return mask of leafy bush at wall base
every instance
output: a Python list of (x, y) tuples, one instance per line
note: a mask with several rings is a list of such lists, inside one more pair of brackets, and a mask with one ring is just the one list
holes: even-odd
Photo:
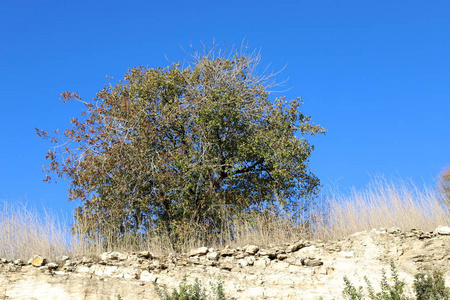
[(450, 299), (450, 290), (445, 285), (445, 281), (442, 273), (438, 271), (435, 271), (431, 274), (427, 274), (419, 273), (415, 275), (414, 288), (417, 300), (426, 300), (430, 299), (441, 300), (445, 300)]
[(220, 281), (216, 284), (211, 283), (211, 287), (212, 293), (211, 297), (207, 297), (207, 292), (198, 278), (196, 278), (193, 284), (187, 284), (187, 279), (188, 278), (184, 277), (178, 288), (173, 290), (170, 294), (164, 284), (161, 289), (155, 281), (154, 284), (155, 290), (160, 300), (205, 300), (209, 299), (216, 300), (225, 300), (225, 294), (223, 288), (223, 282), (219, 280)]
[[(394, 282), (391, 286), (387, 281), (385, 272), (383, 269), (381, 284), (380, 282), (381, 292), (375, 293), (375, 292), (371, 283), (366, 276), (364, 277), (367, 287), (368, 298), (366, 297), (362, 286), (356, 288), (345, 275), (343, 279), (345, 284), (343, 292), (344, 299), (349, 300), (361, 300), (365, 299), (380, 300), (405, 300), (412, 299), (404, 295), (406, 282), (400, 281), (397, 270), (393, 262), (391, 260), (391, 272)], [(428, 274), (419, 273), (415, 275), (414, 287), (415, 299), (420, 300), (450, 300), (450, 290), (445, 287), (445, 282), (442, 272), (434, 271), (432, 275)]]
[[(381, 292), (375, 293), (375, 292), (370, 282), (365, 275), (364, 279), (367, 285), (368, 294), (370, 299), (377, 300), (399, 300), (408, 299), (403, 295), (405, 283), (400, 280), (395, 266), (393, 262), (391, 262), (391, 271), (394, 281), (394, 285), (389, 284), (386, 279), (386, 274), (383, 269), (381, 284)], [(365, 299), (362, 286), (356, 289), (345, 275), (344, 277), (345, 287), (343, 293), (344, 298), (347, 299), (354, 300)]]

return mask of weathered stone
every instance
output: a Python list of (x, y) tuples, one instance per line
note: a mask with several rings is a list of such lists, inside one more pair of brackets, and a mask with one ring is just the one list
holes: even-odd
[(248, 245), (245, 249), (245, 253), (252, 255), (256, 254), (258, 252), (259, 248), (257, 245)]
[(226, 257), (227, 256), (232, 256), (235, 252), (235, 250), (229, 248), (229, 246), (226, 246), (225, 248), (220, 251), (220, 256)]
[(214, 251), (212, 252), (210, 252), (206, 254), (206, 258), (210, 260), (214, 260), (215, 261), (219, 259), (219, 253), (218, 253)]
[(208, 247), (199, 247), (201, 248), (193, 249), (190, 251), (190, 256), (202, 256), (207, 254), (208, 252)]
[(275, 250), (261, 249), (258, 252), (258, 256), (266, 256), (271, 259), (275, 259), (277, 256), (277, 254)]
[(305, 245), (303, 242), (298, 242), (290, 245), (286, 248), (286, 252), (288, 252), (288, 253), (297, 251), (302, 248), (306, 246)]
[(31, 262), (31, 265), (35, 267), (39, 267), (44, 266), (47, 262), (48, 261), (44, 258), (40, 256), (36, 255), (36, 257), (35, 255)]
[(248, 256), (250, 257), (246, 257), (245, 259), (247, 263), (249, 266), (253, 266), (256, 260), (254, 256)]
[(396, 234), (401, 233), (401, 229), (398, 227), (394, 226), (392, 227), (386, 231), (388, 232), (386, 233), (392, 234)]
[(287, 254), (283, 254), (279, 253), (281, 254), (277, 254), (276, 258), (279, 260), (283, 260), (287, 258), (288, 257)]
[(248, 262), (244, 259), (238, 259), (238, 263), (239, 265), (244, 267), (247, 266), (248, 266)]
[(441, 226), (437, 227), (435, 231), (437, 234), (444, 235), (450, 235), (450, 227), (448, 226)]
[(256, 259), (254, 263), (254, 267), (262, 269), (264, 269), (269, 263), (270, 265), (270, 261), (267, 260), (269, 259), (259, 258), (257, 259)]
[(315, 259), (314, 259), (307, 258), (302, 261), (303, 265), (311, 267), (318, 266), (324, 265), (323, 264), (323, 262), (319, 260)]
[[(127, 259), (128, 257), (128, 256), (119, 252), (114, 251), (112, 252), (105, 252), (100, 255), (100, 259), (101, 259), (104, 261), (123, 261)], [(82, 262), (85, 263), (92, 262), (92, 259), (88, 260), (90, 258), (86, 258), (86, 260)]]

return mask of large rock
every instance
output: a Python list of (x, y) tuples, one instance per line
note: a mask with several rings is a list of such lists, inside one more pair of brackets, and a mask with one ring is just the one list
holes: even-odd
[(245, 253), (252, 255), (256, 254), (258, 252), (259, 248), (257, 245), (249, 245), (245, 247)]
[(450, 235), (450, 227), (446, 226), (441, 226), (437, 227), (435, 231), (437, 234), (444, 235)]
[(35, 255), (31, 261), (31, 265), (35, 267), (39, 267), (44, 266), (47, 262), (48, 261), (44, 258), (38, 255)]

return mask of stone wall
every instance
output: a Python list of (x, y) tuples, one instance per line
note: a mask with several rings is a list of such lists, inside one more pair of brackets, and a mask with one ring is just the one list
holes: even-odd
[(363, 276), (367, 276), (374, 286), (378, 287), (383, 269), (389, 272), (391, 259), (396, 264), (401, 278), (411, 287), (414, 274), (421, 271), (439, 268), (446, 278), (447, 285), (450, 285), (450, 227), (440, 227), (434, 232), (423, 232), (419, 230), (404, 232), (397, 228), (373, 230), (354, 234), (340, 241), (323, 243), (324, 242), (300, 240), (296, 243), (276, 246), (264, 249), (254, 245), (233, 249), (227, 247), (223, 249), (201, 248), (192, 250), (190, 254), (164, 257), (154, 257), (150, 252), (128, 253), (111, 252), (102, 254), (97, 258), (79, 258), (59, 257), (53, 262), (48, 262), (45, 258), (36, 256), (27, 262), (0, 259), (0, 299), (37, 299), (48, 300), (55, 299), (116, 300), (119, 296), (125, 300), (158, 299), (153, 283), (164, 284), (170, 289), (177, 287), (185, 275), (189, 284), (196, 278), (200, 279), (205, 287), (209, 288), (211, 282), (223, 281), (227, 299), (321, 299), (340, 299), (344, 285), (342, 276), (346, 276), (356, 285), (364, 285)]

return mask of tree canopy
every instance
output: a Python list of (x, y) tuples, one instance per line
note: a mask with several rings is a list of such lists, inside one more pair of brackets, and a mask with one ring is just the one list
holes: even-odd
[[(87, 231), (99, 230), (101, 223), (117, 225), (119, 235), (130, 231), (141, 232), (158, 226), (174, 240), (194, 223), (197, 230), (219, 231), (225, 220), (220, 211), (225, 208), (229, 216), (250, 210), (257, 205), (286, 204), (293, 200), (306, 199), (318, 192), (319, 180), (308, 168), (308, 160), (313, 149), (306, 136), (325, 132), (324, 128), (311, 122), (300, 110), (302, 102), (300, 98), (288, 101), (283, 97), (270, 100), (267, 77), (256, 74), (255, 69), (260, 57), (236, 54), (227, 58), (206, 53), (198, 56), (186, 67), (177, 62), (166, 68), (139, 67), (130, 69), (121, 82), (104, 87), (92, 101), (84, 101), (77, 93), (63, 92), (62, 101), (71, 99), (84, 103), (85, 107), (81, 118), (72, 118), (72, 127), (52, 136), (43, 130), (37, 130), (37, 134), (58, 144), (47, 153), (50, 164), (46, 170), (70, 181), (69, 200), (82, 200), (75, 217), (91, 220)], [(48, 174), (46, 180), (52, 180)]]

